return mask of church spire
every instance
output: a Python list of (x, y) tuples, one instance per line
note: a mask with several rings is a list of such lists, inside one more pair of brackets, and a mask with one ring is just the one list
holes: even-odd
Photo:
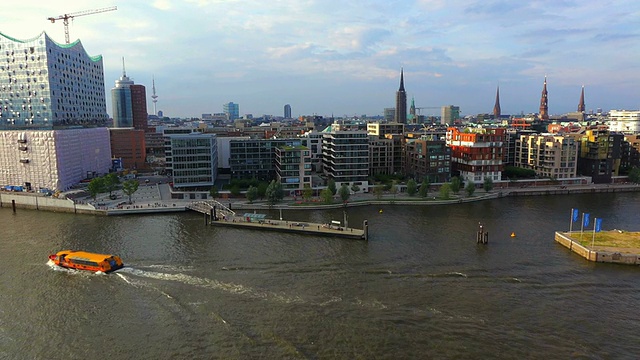
[(497, 88), (495, 104), (493, 110), (494, 119), (499, 119), (501, 115), (501, 111), (499, 95), (499, 85)]
[(545, 76), (544, 83), (540, 102), (539, 115), (540, 119), (544, 120), (548, 120), (549, 119), (548, 108), (548, 100), (547, 83), (546, 74)]
[(406, 93), (404, 88), (403, 69), (401, 67), (401, 72), (400, 85), (399, 89), (396, 93), (395, 123), (406, 123), (407, 117), (407, 102)]
[(581, 94), (579, 103), (577, 111), (580, 112), (585, 112), (585, 108), (584, 91), (584, 85), (583, 85), (581, 90)]

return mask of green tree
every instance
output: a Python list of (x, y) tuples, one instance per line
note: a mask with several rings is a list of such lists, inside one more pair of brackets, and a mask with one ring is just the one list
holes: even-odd
[(325, 204), (329, 204), (333, 203), (333, 195), (329, 189), (327, 188), (328, 189), (323, 189), (320, 193), (320, 197)]
[(460, 190), (461, 186), (461, 181), (459, 177), (455, 176), (456, 177), (452, 177), (450, 184), (451, 191), (454, 193), (458, 194)]
[(410, 179), (407, 183), (407, 193), (409, 196), (413, 196), (416, 194), (417, 190), (417, 183), (414, 179)]
[(249, 187), (246, 192), (246, 197), (249, 202), (250, 203), (251, 203), (258, 198), (258, 191), (257, 187), (253, 186), (249, 186)]
[(139, 187), (139, 183), (137, 180), (131, 179), (123, 182), (123, 193), (128, 196), (129, 204), (133, 203), (132, 202), (131, 198), (133, 194), (137, 191)]
[(266, 195), (266, 191), (267, 189), (269, 184), (265, 182), (260, 182), (257, 188), (258, 190), (258, 196), (262, 199), (264, 199)]
[(358, 193), (356, 192), (360, 191), (360, 187), (357, 184), (353, 183), (355, 184), (352, 184), (351, 189), (354, 193)]
[(88, 191), (90, 195), (94, 200), (95, 201), (97, 197), (97, 195), (105, 191), (104, 180), (102, 177), (97, 177), (93, 179), (92, 179), (88, 185), (87, 187), (87, 191)]
[(430, 186), (429, 178), (427, 177), (425, 177), (420, 187), (419, 191), (419, 195), (424, 198), (428, 196), (428, 194)]
[(209, 194), (211, 198), (215, 198), (214, 199), (219, 197), (219, 192), (217, 187), (216, 186), (212, 186), (209, 191)]
[(331, 191), (332, 195), (334, 195), (337, 193), (337, 189), (336, 184), (333, 178), (328, 180), (327, 188)]
[(494, 185), (492, 179), (488, 177), (486, 177), (484, 178), (483, 189), (486, 191), (484, 192), (488, 192), (492, 190)]
[(391, 185), (389, 189), (389, 190), (394, 197), (394, 199), (397, 193), (398, 193), (398, 189), (397, 182), (398, 181), (394, 180)]
[(451, 188), (451, 184), (449, 183), (445, 183), (440, 187), (440, 191), (439, 191), (441, 199), (446, 200), (450, 198)]
[(115, 173), (110, 173), (104, 176), (104, 187), (107, 192), (109, 192), (109, 197), (111, 198), (112, 197), (112, 193), (115, 189), (116, 191), (117, 186), (120, 182), (120, 181), (117, 174)]
[(628, 177), (629, 181), (636, 184), (640, 183), (640, 168), (634, 166), (629, 170)]
[(350, 195), (350, 190), (348, 186), (347, 185), (343, 183), (339, 190), (338, 191), (340, 197), (344, 204), (345, 203), (346, 204), (351, 194)]
[(373, 192), (377, 199), (380, 200), (382, 197), (384, 191), (384, 187), (381, 185), (377, 185), (373, 187)]
[(232, 185), (229, 190), (231, 195), (235, 197), (239, 196), (241, 193), (241, 189), (239, 185)]
[(469, 180), (468, 179), (467, 184), (465, 187), (465, 190), (467, 194), (468, 197), (471, 197), (475, 191), (476, 189), (475, 184), (473, 181)]
[(309, 184), (305, 184), (304, 187), (302, 194), (303, 198), (305, 201), (309, 201), (312, 198), (313, 194), (313, 190)]
[(274, 180), (272, 180), (270, 184), (268, 186), (266, 190), (266, 194), (267, 201), (270, 206), (274, 205), (282, 200), (284, 196), (284, 191), (283, 193), (282, 185)]

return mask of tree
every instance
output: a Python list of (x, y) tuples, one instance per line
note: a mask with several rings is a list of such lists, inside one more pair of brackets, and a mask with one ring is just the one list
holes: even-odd
[(93, 179), (92, 179), (89, 184), (88, 183), (87, 189), (90, 195), (94, 200), (95, 201), (97, 197), (97, 195), (105, 191), (104, 183), (104, 179), (101, 177), (97, 177)]
[(381, 199), (383, 194), (384, 188), (382, 185), (375, 185), (373, 189), (374, 194), (379, 201)]
[(282, 185), (274, 180), (272, 180), (270, 184), (268, 186), (266, 190), (266, 194), (267, 201), (270, 206), (275, 204), (283, 199), (284, 195), (283, 188), (282, 190)]
[(327, 188), (331, 191), (332, 195), (334, 195), (337, 193), (337, 189), (336, 184), (333, 178), (328, 180)]
[(258, 191), (257, 187), (253, 186), (251, 186), (247, 189), (246, 193), (246, 197), (249, 202), (250, 203), (251, 203), (258, 198)]
[(459, 193), (461, 186), (461, 181), (459, 177), (455, 176), (456, 177), (452, 177), (450, 184), (451, 191), (457, 194)]
[(258, 196), (263, 200), (266, 195), (266, 191), (268, 187), (269, 184), (268, 184), (264, 182), (260, 182), (257, 188), (258, 190)]
[(407, 192), (409, 196), (413, 196), (416, 194), (417, 190), (417, 184), (415, 180), (414, 179), (410, 179), (407, 183)]
[(241, 190), (239, 185), (232, 185), (229, 190), (231, 195), (235, 197), (239, 196), (241, 194)]
[(351, 189), (354, 193), (358, 193), (356, 192), (360, 191), (360, 187), (357, 184), (353, 183), (355, 184), (352, 184)]
[(303, 198), (305, 201), (309, 201), (313, 195), (313, 190), (309, 184), (305, 184), (304, 187), (302, 194)]
[(351, 194), (350, 195), (350, 190), (348, 186), (347, 185), (343, 183), (339, 190), (338, 191), (340, 197), (344, 204), (345, 203), (346, 204)]
[(475, 191), (476, 189), (474, 181), (468, 180), (466, 187), (465, 185), (465, 190), (467, 194), (468, 197), (471, 197)]
[(451, 184), (449, 183), (444, 183), (440, 188), (440, 198), (446, 200), (450, 198), (451, 188)]
[(483, 189), (487, 192), (488, 192), (492, 190), (494, 185), (492, 179), (488, 177), (486, 177), (484, 178)]
[(420, 187), (419, 191), (419, 195), (424, 198), (428, 196), (428, 194), (430, 186), (429, 178), (427, 177), (425, 177)]
[(117, 174), (115, 173), (110, 173), (103, 177), (104, 187), (105, 189), (108, 193), (109, 191), (109, 195), (110, 199), (112, 197), (112, 193), (116, 188), (120, 181)]
[(219, 194), (218, 188), (214, 186), (212, 186), (209, 191), (209, 195), (213, 198), (218, 198)]
[(634, 166), (629, 172), (628, 177), (629, 181), (636, 184), (640, 183), (640, 168)]
[(320, 193), (320, 197), (325, 204), (329, 204), (333, 203), (333, 195), (329, 189), (327, 188), (328, 189), (323, 189)]
[(398, 191), (397, 181), (395, 180), (394, 180), (391, 185), (389, 189), (389, 190), (393, 195), (395, 199), (395, 197)]
[(133, 194), (137, 191), (139, 187), (139, 183), (137, 180), (131, 179), (132, 180), (127, 180), (123, 182), (123, 193), (127, 195), (128, 196), (129, 204), (133, 203), (132, 202), (131, 198)]

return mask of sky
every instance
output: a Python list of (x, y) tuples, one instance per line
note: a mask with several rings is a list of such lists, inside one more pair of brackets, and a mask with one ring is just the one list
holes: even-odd
[(291, 104), (293, 116), (308, 115), (338, 116), (383, 115), (383, 108), (394, 107), (402, 67), (409, 105), (413, 97), (422, 115), (439, 115), (441, 105), (458, 105), (462, 114), (492, 113), (498, 85), (502, 114), (537, 113), (545, 75), (549, 94), (549, 114), (559, 114), (576, 111), (583, 85), (587, 110), (640, 109), (640, 2), (633, 0), (601, 1), (597, 0), (291, 0), (56, 0), (20, 0), (3, 10), (0, 32), (24, 40), (36, 37), (44, 30), (55, 42), (64, 43), (64, 27), (61, 21), (51, 23), (47, 18), (83, 11), (117, 6), (117, 10), (75, 17), (69, 24), (70, 41), (80, 40), (89, 55), (103, 55), (107, 101), (107, 113), (111, 113), (110, 90), (122, 73), (122, 60), (124, 56), (127, 75), (136, 83), (147, 86), (148, 112), (153, 112), (151, 97), (152, 79), (155, 78), (158, 110), (171, 117), (199, 117), (204, 113), (221, 113), (224, 102), (238, 102), (241, 114), (282, 116), (284, 104)]

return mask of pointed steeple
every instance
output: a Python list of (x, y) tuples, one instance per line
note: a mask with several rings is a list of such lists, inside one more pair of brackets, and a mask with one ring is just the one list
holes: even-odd
[(583, 85), (581, 90), (581, 94), (579, 103), (577, 111), (580, 112), (585, 112), (585, 108), (584, 91), (584, 85)]
[(495, 104), (493, 110), (494, 119), (499, 119), (501, 115), (501, 111), (499, 95), (499, 85), (497, 88)]
[(540, 119), (544, 120), (548, 120), (549, 119), (548, 110), (548, 101), (547, 82), (547, 78), (545, 74), (545, 76), (544, 83), (540, 102), (539, 115)]
[(401, 67), (401, 74), (400, 85), (399, 89), (396, 93), (396, 101), (395, 122), (400, 123), (406, 123), (407, 117), (407, 104), (406, 93), (404, 88), (403, 69)]

